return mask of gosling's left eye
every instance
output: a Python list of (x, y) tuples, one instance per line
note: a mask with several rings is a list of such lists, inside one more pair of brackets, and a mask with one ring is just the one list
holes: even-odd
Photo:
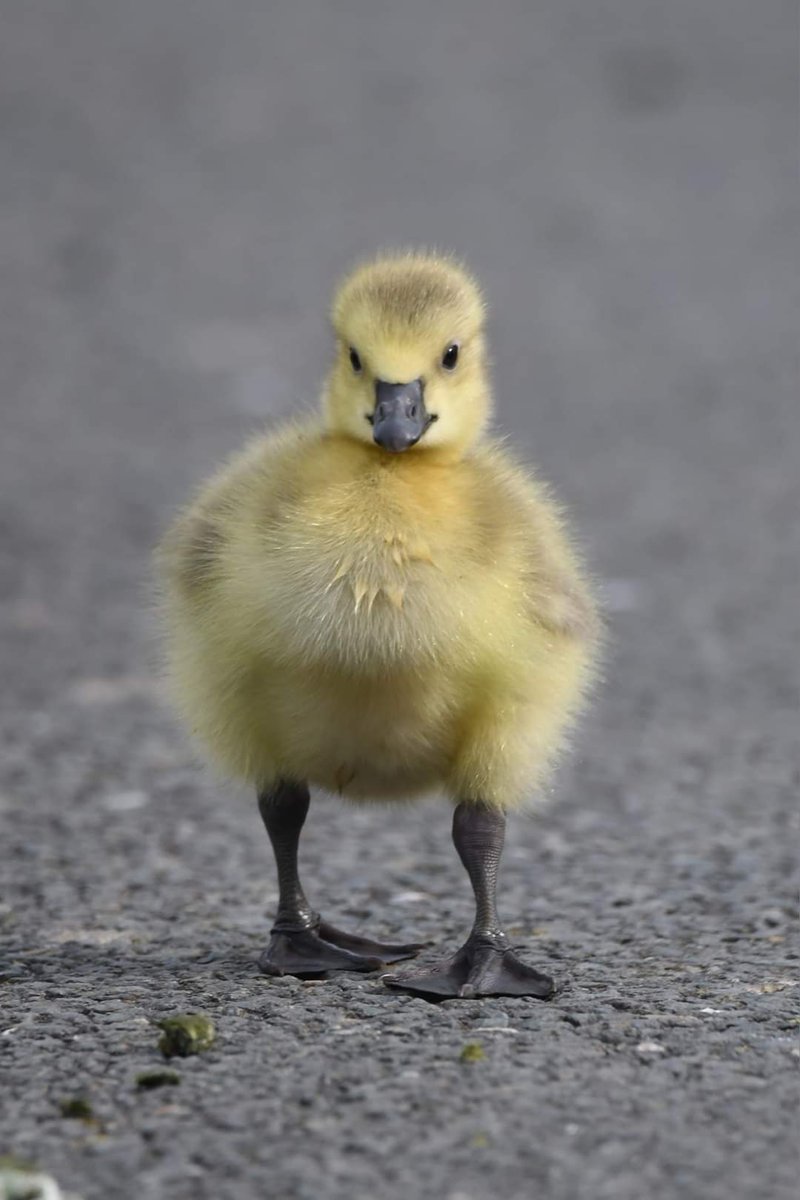
[(355, 349), (352, 346), (349, 351), (349, 358), (354, 372), (360, 373), (362, 369), (362, 363), (360, 357)]
[(458, 360), (459, 351), (459, 347), (458, 343), (451, 343), (446, 349), (442, 357), (442, 365), (446, 370), (451, 371), (455, 368)]

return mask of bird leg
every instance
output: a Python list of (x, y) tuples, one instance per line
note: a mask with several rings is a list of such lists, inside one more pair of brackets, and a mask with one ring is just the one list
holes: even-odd
[(475, 921), (466, 942), (453, 956), (424, 971), (384, 976), (386, 985), (434, 1001), (450, 998), (470, 998), (489, 995), (532, 996), (544, 999), (550, 998), (555, 990), (552, 979), (524, 963), (513, 951), (503, 930), (496, 910), (496, 880), (505, 834), (505, 816), (501, 811), (481, 803), (461, 802), (455, 809), (453, 823), (453, 841), (471, 882), (476, 904)]
[(258, 795), (259, 809), (272, 845), (277, 868), (279, 892), (278, 910), (270, 941), (259, 960), (259, 970), (268, 975), (293, 975), (303, 978), (323, 976), (332, 971), (375, 971), (392, 962), (412, 957), (421, 948), (421, 944), (387, 944), (343, 932), (323, 920), (311, 907), (301, 885), (298, 872), (298, 844), (309, 807), (309, 793), (306, 785), (279, 780), (272, 788)]

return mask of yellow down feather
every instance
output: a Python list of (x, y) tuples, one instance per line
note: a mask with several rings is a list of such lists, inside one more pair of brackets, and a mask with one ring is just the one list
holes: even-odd
[[(188, 724), (223, 770), (265, 788), (278, 777), (302, 780), (353, 799), (411, 798), (432, 791), (509, 808), (536, 794), (585, 696), (597, 650), (599, 625), (590, 591), (559, 511), (547, 492), (483, 432), (491, 409), (483, 332), (483, 306), (477, 285), (449, 258), (409, 254), (382, 258), (357, 269), (338, 290), (332, 310), (338, 350), (322, 398), (321, 415), (255, 439), (211, 480), (170, 529), (160, 548), (170, 673), (176, 702)], [(369, 421), (377, 378), (396, 381), (424, 378), (426, 406), (438, 418), (416, 446), (397, 455), (375, 446)], [(456, 371), (444, 371), (441, 352), (454, 341), (460, 345)], [(355, 373), (349, 349), (356, 348), (362, 365)]]

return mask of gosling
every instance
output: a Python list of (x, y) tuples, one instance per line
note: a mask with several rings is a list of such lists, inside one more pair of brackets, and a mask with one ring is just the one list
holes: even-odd
[(584, 699), (597, 655), (599, 624), (591, 593), (558, 507), (485, 431), (493, 403), (487, 373), (483, 297), (471, 276), (451, 258), (409, 252), (379, 258), (355, 269), (337, 290), (331, 310), (337, 350), (322, 396), (321, 413), (254, 440), (211, 481), (171, 527), (161, 546), (169, 668), (178, 707), (213, 759), (227, 772), (252, 782), (275, 857), (279, 892), (277, 916), (259, 965), (264, 974), (312, 978), (339, 971), (370, 972), (417, 954), (420, 943), (387, 944), (337, 929), (310, 906), (298, 876), (298, 843), (309, 808), (309, 785), (358, 801), (413, 798), (438, 791), (455, 803), (452, 837), (474, 892), (476, 921), (460, 950), (427, 970), (383, 976), (387, 985), (431, 1000), (489, 995), (552, 996), (554, 981), (517, 957), (504, 933), (496, 908), (496, 882), (508, 810), (520, 805), (541, 786)]

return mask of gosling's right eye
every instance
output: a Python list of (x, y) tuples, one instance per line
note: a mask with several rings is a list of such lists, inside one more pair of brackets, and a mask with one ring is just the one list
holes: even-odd
[(362, 362), (356, 350), (351, 347), (349, 353), (350, 362), (355, 373), (360, 373), (362, 369)]

